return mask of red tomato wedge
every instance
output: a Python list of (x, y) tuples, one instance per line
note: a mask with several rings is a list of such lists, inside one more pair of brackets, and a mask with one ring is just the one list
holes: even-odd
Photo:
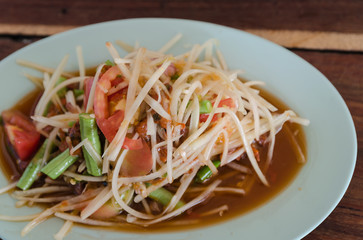
[[(199, 121), (202, 122), (206, 122), (209, 116), (209, 114), (200, 114), (200, 116)], [(212, 119), (212, 122), (216, 121), (218, 118), (217, 114), (216, 116), (215, 114)]]
[(126, 136), (123, 144), (123, 148), (125, 149), (134, 150), (142, 149), (143, 147), (143, 142), (141, 138), (139, 138), (135, 140), (131, 139), (127, 137)]
[(127, 177), (140, 176), (145, 175), (151, 171), (153, 163), (151, 151), (149, 147), (145, 141), (141, 140), (142, 142), (142, 148), (137, 150), (129, 150), (126, 155), (121, 167), (121, 176)]
[[(111, 142), (117, 133), (118, 130), (120, 125), (123, 120), (124, 116), (124, 112), (119, 110), (112, 115), (109, 118), (105, 119), (101, 119), (97, 120), (97, 122), (98, 126), (108, 141)], [(141, 138), (134, 140), (127, 137), (126, 137), (124, 141), (123, 148), (126, 149), (135, 150), (143, 148), (143, 146)]]
[[(109, 90), (113, 86), (119, 84), (124, 80), (120, 76), (121, 73), (117, 66), (113, 66), (106, 71), (100, 78), (96, 85), (94, 101), (94, 110), (98, 126), (108, 141), (112, 142), (124, 118), (124, 111), (120, 110), (112, 111), (109, 106), (110, 102), (114, 101), (113, 105), (124, 97), (125, 91), (121, 89), (120, 91), (108, 97), (103, 90)], [(123, 148), (132, 150), (141, 149), (143, 148), (142, 139), (133, 140), (126, 137), (124, 141)], [(87, 85), (92, 85), (93, 79), (85, 82), (86, 90), (88, 89)], [(86, 92), (86, 98), (87, 96), (87, 90)]]
[(116, 79), (121, 73), (117, 66), (114, 66), (110, 68), (101, 76), (96, 85), (94, 96), (94, 112), (97, 119), (106, 119), (110, 116), (108, 104), (108, 97), (105, 93), (110, 90), (112, 86), (112, 81)]
[(119, 110), (120, 111), (117, 111), (107, 119), (97, 119), (97, 124), (100, 129), (108, 141), (111, 142), (115, 136), (124, 118), (124, 112)]
[(40, 139), (40, 135), (37, 131), (33, 123), (30, 119), (20, 112), (16, 110), (3, 111), (2, 115), (5, 125), (5, 130), (7, 134), (9, 140), (18, 156), (22, 161), (26, 161), (30, 159), (30, 157), (34, 154), (38, 147)]
[(218, 103), (218, 107), (225, 107), (223, 106), (230, 108), (235, 108), (236, 106), (233, 99), (231, 98), (228, 98), (221, 100), (219, 104)]

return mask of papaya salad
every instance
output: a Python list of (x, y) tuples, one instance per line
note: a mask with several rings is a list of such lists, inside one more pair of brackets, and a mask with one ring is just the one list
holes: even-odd
[[(285, 124), (308, 125), (309, 121), (298, 116), (291, 110), (281, 110), (260, 95), (259, 87), (263, 82), (241, 80), (242, 70), (230, 70), (214, 39), (193, 46), (183, 54), (173, 55), (167, 53), (180, 38), (178, 34), (157, 51), (138, 46), (132, 46), (120, 41), (106, 43), (105, 54), (110, 60), (101, 63), (92, 70), (86, 69), (80, 45), (76, 49), (79, 70), (75, 72), (65, 72), (69, 55), (65, 56), (56, 68), (45, 67), (23, 60), (17, 62), (22, 65), (42, 72), (42, 77), (25, 75), (36, 84), (40, 93), (29, 116), (17, 110), (11, 109), (2, 112), (2, 123), (9, 151), (20, 173), (18, 179), (1, 189), (0, 193), (10, 192), (11, 196), (17, 200), (16, 207), (41, 203), (47, 207), (40, 213), (18, 217), (0, 215), (0, 220), (13, 221), (29, 221), (20, 234), (24, 236), (41, 223), (51, 217), (57, 217), (65, 220), (64, 226), (55, 235), (55, 239), (63, 239), (74, 223), (106, 227), (137, 225), (144, 228), (165, 222), (175, 218), (179, 219), (179, 224), (191, 224), (204, 216), (227, 212), (231, 206), (223, 203), (197, 215), (192, 222), (179, 217), (193, 214), (194, 209), (200, 205), (206, 205), (217, 195), (235, 195), (243, 199), (254, 183), (268, 189), (271, 183), (266, 175), (273, 158), (277, 135)], [(303, 150), (290, 130), (290, 143), (296, 149), (298, 162), (306, 162)], [(232, 174), (238, 176), (239, 181), (225, 182)], [(227, 174), (221, 175), (222, 168), (233, 172)], [(121, 57), (119, 47), (128, 52)]]

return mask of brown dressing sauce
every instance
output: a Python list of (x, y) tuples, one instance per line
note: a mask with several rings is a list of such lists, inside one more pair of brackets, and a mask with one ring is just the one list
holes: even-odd
[[(286, 188), (294, 179), (304, 164), (298, 163), (298, 157), (294, 148), (290, 141), (290, 135), (286, 132), (286, 127), (290, 128), (291, 132), (297, 132), (296, 139), (306, 157), (305, 137), (301, 127), (296, 124), (286, 123), (282, 129), (276, 136), (276, 142), (272, 162), (268, 170), (265, 174), (270, 184), (270, 188), (265, 186), (253, 175), (246, 176), (252, 184), (251, 190), (245, 196), (233, 194), (219, 193), (215, 193), (214, 197), (199, 205), (193, 208), (193, 211), (189, 211), (180, 216), (162, 223), (146, 227), (135, 226), (130, 224), (125, 224), (120, 227), (114, 229), (122, 231), (143, 233), (158, 232), (177, 231), (205, 226), (215, 224), (232, 219), (248, 212), (266, 203)], [(19, 172), (13, 159), (8, 152), (3, 130), (1, 128), (0, 133), (0, 147), (2, 154), (0, 154), (0, 166), (6, 177), (10, 180), (19, 178)], [(27, 114), (32, 111), (34, 103), (39, 96), (39, 91), (35, 90), (26, 96), (13, 107)], [(288, 108), (280, 100), (262, 90), (261, 95), (282, 111)], [(223, 212), (222, 216), (215, 214), (201, 218), (199, 214), (221, 206), (226, 204), (230, 210)], [(221, 186), (234, 185), (238, 182), (242, 181), (240, 173), (226, 179)], [(172, 224), (178, 221), (193, 220), (200, 219), (199, 223), (182, 225)], [(219, 169), (219, 176), (223, 176), (229, 172), (234, 171), (227, 167), (223, 167)], [(266, 157), (266, 150), (261, 151), (261, 165)], [(199, 193), (189, 197), (196, 197)]]

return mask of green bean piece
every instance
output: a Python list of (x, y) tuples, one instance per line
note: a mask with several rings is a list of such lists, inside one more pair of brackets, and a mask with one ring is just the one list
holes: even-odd
[[(171, 200), (174, 195), (170, 192), (164, 188), (161, 187), (151, 192), (148, 196), (149, 197), (157, 202), (163, 204), (161, 205), (167, 206)], [(177, 209), (181, 207), (186, 204), (181, 200), (176, 204), (175, 209)]]
[(80, 89), (73, 89), (73, 91), (75, 98), (76, 98), (84, 94), (84, 90)]
[(32, 159), (22, 175), (17, 184), (17, 187), (21, 188), (22, 190), (26, 190), (30, 188), (33, 183), (38, 179), (42, 165), (43, 156), (44, 156), (48, 140), (45, 140), (44, 142), (39, 149)]
[(50, 100), (47, 104), (43, 113), (43, 116), (47, 116), (51, 107), (52, 107), (53, 104)]
[[(81, 113), (79, 116), (80, 125), (81, 139), (83, 140), (88, 139), (98, 154), (101, 154), (101, 145), (98, 133), (97, 127), (96, 120), (89, 115), (91, 114)], [(91, 175), (96, 176), (101, 176), (102, 174), (100, 166), (98, 166), (97, 161), (97, 160), (92, 158), (92, 157), (87, 151), (85, 147), (83, 145), (82, 149), (84, 157), (86, 161), (87, 172)]]
[[(210, 168), (207, 166), (202, 166), (198, 171), (196, 175), (195, 181), (199, 183), (202, 183), (208, 179), (212, 176), (212, 172)], [(219, 167), (221, 163), (220, 160), (214, 160), (212, 162), (217, 169)]]
[(78, 156), (71, 156), (69, 150), (70, 149), (67, 149), (49, 162), (46, 166), (41, 169), (41, 173), (42, 172), (49, 176), (50, 178), (55, 179), (57, 178), (75, 162), (78, 158)]
[(172, 82), (174, 82), (181, 76), (177, 73), (176, 73), (170, 77)]
[(115, 64), (109, 60), (106, 60), (105, 65), (108, 66), (115, 66)]
[(203, 114), (209, 113), (211, 112), (213, 107), (211, 102), (208, 100), (201, 100), (199, 103), (200, 109), (200, 113)]
[(68, 127), (72, 128), (76, 122), (77, 121), (69, 121), (67, 125), (68, 125)]
[[(52, 101), (49, 101), (47, 104), (45, 109), (43, 113), (43, 116), (47, 116), (47, 114), (48, 114), (51, 107), (52, 107), (53, 103)], [(68, 88), (64, 87), (57, 91), (58, 96), (62, 98), (63, 97), (64, 97), (67, 91), (67, 89)], [(56, 83), (55, 85), (57, 86), (58, 85), (66, 80), (66, 78), (62, 77), (60, 77)]]
[(54, 169), (48, 174), (47, 174), (50, 178), (55, 179), (57, 178), (72, 165), (73, 165), (78, 158), (78, 156), (68, 156), (61, 164)]
[[(65, 87), (61, 88), (61, 89), (57, 91), (58, 96), (62, 98), (63, 97), (66, 95), (67, 89), (68, 88)], [(59, 77), (59, 78), (55, 85), (56, 85), (56, 86), (60, 84), (66, 80), (67, 80), (67, 79), (63, 77)]]

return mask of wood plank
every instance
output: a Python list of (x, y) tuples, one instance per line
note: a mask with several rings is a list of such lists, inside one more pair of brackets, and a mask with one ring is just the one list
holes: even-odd
[(13, 24), (3, 23), (5, 24), (0, 23), (0, 35), (7, 35), (34, 36), (47, 36), (66, 31), (81, 26), (73, 25), (74, 26), (68, 25), (58, 25), (36, 24)]
[(232, 0), (203, 0), (199, 1), (191, 0), (159, 0), (107, 1), (91, 0), (87, 1), (77, 0), (68, 1), (60, 0), (45, 1), (41, 0), (15, 0), (11, 1), (5, 0), (0, 0), (1, 12), (0, 19), (1, 23), (66, 25), (85, 25), (98, 22), (120, 19), (142, 17), (165, 17), (182, 18), (206, 21), (220, 24), (237, 28), (298, 30), (359, 33), (363, 33), (363, 5), (361, 0), (350, 0), (322, 1), (308, 0), (304, 1), (296, 0), (262, 0), (256, 1), (248, 0), (244, 1)]
[[(277, 30), (255, 29), (245, 29), (243, 30), (269, 40), (287, 48), (315, 49), (320, 50), (356, 51), (363, 51), (363, 34), (353, 33), (322, 32), (290, 30)], [(0, 24), (0, 35), (15, 35), (46, 36), (69, 30), (80, 26), (60, 25), (32, 24), (33, 25), (25, 24)]]
[(262, 37), (278, 44), (285, 47), (290, 48), (312, 49), (319, 50), (327, 50), (350, 51), (363, 51), (363, 34), (351, 33), (345, 33), (314, 31), (283, 30), (268, 30), (250, 29), (246, 29), (246, 31), (251, 33)]

